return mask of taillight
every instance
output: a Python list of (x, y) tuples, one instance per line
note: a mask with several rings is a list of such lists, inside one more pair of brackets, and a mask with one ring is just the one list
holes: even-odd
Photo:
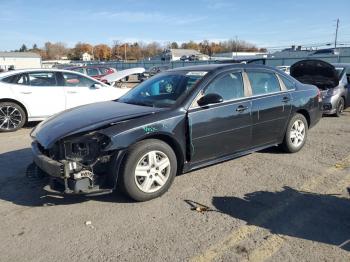
[(322, 102), (322, 95), (320, 90), (318, 89), (317, 88), (318, 92), (317, 94), (318, 98), (318, 102)]

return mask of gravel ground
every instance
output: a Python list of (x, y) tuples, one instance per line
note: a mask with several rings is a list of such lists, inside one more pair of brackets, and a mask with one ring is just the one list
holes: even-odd
[[(219, 164), (177, 177), (170, 190), (163, 197), (144, 203), (134, 203), (119, 193), (92, 198), (76, 197), (65, 197), (49, 194), (42, 190), (43, 183), (39, 179), (26, 177), (26, 170), (31, 161), (29, 127), (14, 133), (0, 133), (0, 261), (210, 261), (350, 261), (350, 243), (345, 242), (350, 239), (350, 203), (347, 188), (350, 184), (350, 110), (340, 118), (326, 117), (314, 128), (310, 130), (308, 140), (303, 150), (295, 154), (285, 154), (274, 148), (262, 151), (234, 160)], [(210, 207), (206, 212), (191, 211), (191, 206), (197, 207), (198, 203)]]

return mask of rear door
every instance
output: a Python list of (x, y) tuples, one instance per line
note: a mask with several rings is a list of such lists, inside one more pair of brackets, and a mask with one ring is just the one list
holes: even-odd
[(261, 69), (262, 70), (246, 70), (247, 75), (250, 83), (252, 95), (252, 146), (257, 147), (279, 142), (283, 136), (291, 111), (291, 96), (288, 90), (283, 90), (284, 87), (281, 86), (278, 78), (275, 72)]
[(31, 118), (45, 118), (56, 113), (65, 110), (65, 98), (64, 89), (57, 84), (56, 72), (46, 71), (35, 71), (21, 74), (15, 79), (12, 88), (19, 100), (25, 104)]
[(196, 163), (217, 158), (244, 150), (250, 147), (251, 139), (251, 104), (250, 99), (247, 95), (244, 88), (242, 72), (237, 70), (223, 73), (216, 77), (204, 90), (202, 94), (216, 93), (223, 97), (223, 103), (200, 107), (195, 101), (189, 110), (188, 116), (189, 122), (189, 129), (191, 145), (191, 162)]

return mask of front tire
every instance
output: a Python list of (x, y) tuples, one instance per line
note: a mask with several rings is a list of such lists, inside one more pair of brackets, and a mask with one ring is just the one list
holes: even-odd
[(336, 117), (340, 117), (342, 114), (344, 110), (345, 106), (345, 101), (343, 97), (341, 97), (338, 102), (336, 109), (335, 117), (336, 115)]
[(137, 201), (146, 201), (163, 195), (170, 187), (177, 173), (177, 159), (175, 154), (171, 147), (162, 141), (154, 139), (148, 139), (139, 142), (132, 146), (131, 146), (126, 155), (122, 169), (121, 186), (128, 196)]
[(306, 141), (308, 130), (308, 124), (306, 119), (302, 114), (296, 113), (290, 120), (288, 124), (283, 143), (282, 142), (282, 147), (286, 152), (290, 153), (294, 153), (299, 151), (304, 145)]
[(23, 108), (16, 103), (10, 102), (1, 102), (0, 105), (0, 132), (13, 132), (23, 127), (23, 126), (26, 122), (27, 118)]

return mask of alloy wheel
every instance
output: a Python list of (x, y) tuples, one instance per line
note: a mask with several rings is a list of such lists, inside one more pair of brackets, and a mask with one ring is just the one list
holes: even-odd
[(7, 105), (5, 106), (0, 107), (0, 129), (5, 130), (12, 130), (17, 128), (21, 123), (23, 119), (22, 113), (16, 108), (16, 107)]
[(302, 120), (297, 119), (293, 124), (290, 131), (290, 139), (293, 146), (297, 148), (298, 147), (304, 142), (305, 134), (305, 125)]
[(170, 171), (171, 167), (169, 158), (166, 154), (160, 151), (150, 151), (141, 157), (136, 166), (135, 171), (135, 181), (138, 188), (145, 193), (152, 193), (157, 191), (161, 189), (166, 183), (170, 175)]

